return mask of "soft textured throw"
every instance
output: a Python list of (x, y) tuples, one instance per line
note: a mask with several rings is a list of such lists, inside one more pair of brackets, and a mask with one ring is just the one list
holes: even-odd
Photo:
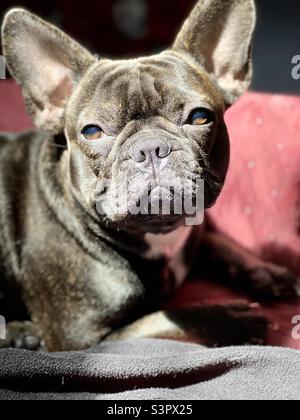
[(276, 348), (252, 347), (240, 347), (221, 349), (208, 349), (192, 344), (185, 344), (164, 340), (138, 340), (124, 343), (108, 343), (88, 352), (54, 354), (36, 353), (12, 350), (0, 350), (0, 399), (64, 399), (153, 400), (250, 400), (300, 400), (300, 352)]

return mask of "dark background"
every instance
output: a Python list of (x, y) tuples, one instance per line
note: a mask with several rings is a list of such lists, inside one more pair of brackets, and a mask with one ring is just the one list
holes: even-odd
[[(182, 22), (194, 4), (195, 0), (86, 0), (76, 2), (72, 0), (45, 0), (41, 1), (27, 0), (1, 0), (0, 13), (1, 18), (6, 10), (14, 6), (23, 6), (39, 14), (43, 17), (59, 26), (92, 50), (100, 55), (111, 56), (132, 56), (154, 52), (160, 50), (171, 43)], [(258, 14), (258, 24), (254, 46), (255, 74), (253, 88), (257, 90), (283, 92), (300, 93), (300, 81), (293, 80), (291, 76), (292, 65), (291, 61), (293, 56), (300, 55), (300, 0), (257, 0)]]

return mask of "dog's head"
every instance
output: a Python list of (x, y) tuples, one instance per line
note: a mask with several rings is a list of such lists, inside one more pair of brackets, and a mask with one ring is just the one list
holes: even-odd
[[(158, 203), (167, 202), (174, 209), (175, 200), (188, 193), (193, 199), (199, 193), (197, 180), (203, 179), (205, 183), (205, 207), (211, 206), (217, 198), (224, 183), (229, 161), (229, 142), (224, 120), (224, 112), (248, 87), (251, 80), (250, 46), (255, 23), (255, 9), (253, 0), (199, 0), (172, 47), (163, 53), (145, 58), (114, 61), (95, 57), (59, 30), (26, 11), (17, 8), (7, 14), (3, 28), (3, 45), (6, 59), (11, 72), (22, 87), (28, 109), (38, 127), (56, 134), (64, 131), (68, 148), (64, 155), (67, 160), (72, 188), (86, 208), (99, 215), (99, 220), (122, 228), (133, 226), (149, 231), (160, 231), (173, 228), (182, 221), (185, 211), (166, 214)], [(143, 210), (147, 203), (156, 208), (155, 215), (137, 211), (141, 206)]]

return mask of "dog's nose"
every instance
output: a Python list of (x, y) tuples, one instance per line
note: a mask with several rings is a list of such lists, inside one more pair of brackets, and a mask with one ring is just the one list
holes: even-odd
[(166, 158), (170, 155), (172, 150), (170, 145), (166, 141), (162, 140), (149, 140), (145, 141), (141, 141), (132, 146), (131, 153), (131, 158), (137, 163), (144, 163), (146, 164), (152, 161), (155, 162)]

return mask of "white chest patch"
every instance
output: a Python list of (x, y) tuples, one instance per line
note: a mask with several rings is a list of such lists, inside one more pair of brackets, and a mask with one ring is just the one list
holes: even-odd
[(145, 239), (150, 248), (144, 256), (146, 259), (152, 259), (165, 258), (168, 262), (169, 267), (175, 276), (176, 282), (176, 286), (179, 287), (184, 281), (188, 273), (188, 268), (185, 262), (184, 257), (185, 252), (184, 252), (186, 244), (194, 227), (183, 226), (168, 234), (161, 234), (157, 235), (153, 234), (146, 234)]

